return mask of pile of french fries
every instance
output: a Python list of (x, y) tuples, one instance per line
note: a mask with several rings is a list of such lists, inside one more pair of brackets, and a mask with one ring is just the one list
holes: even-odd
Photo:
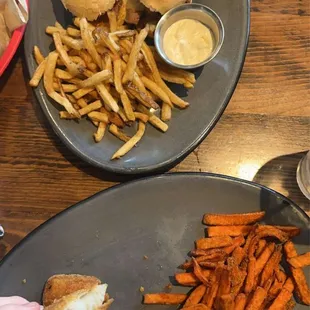
[[(45, 58), (38, 47), (34, 46), (34, 56), (38, 66), (30, 82), (31, 87), (37, 87), (42, 77), (45, 89), (48, 95), (66, 110), (60, 112), (60, 119), (80, 120), (84, 115), (98, 128), (94, 134), (94, 140), (99, 143), (103, 138), (107, 129), (125, 144), (113, 155), (111, 159), (118, 159), (130, 151), (141, 139), (144, 135), (147, 122), (163, 132), (169, 130), (166, 122), (171, 119), (172, 107), (186, 108), (189, 104), (173, 93), (164, 81), (180, 84), (187, 88), (192, 88), (195, 82), (195, 75), (186, 71), (172, 68), (165, 64), (151, 47), (145, 43), (145, 39), (155, 30), (147, 24), (142, 30), (132, 29), (125, 25), (126, 5), (126, 0), (116, 2), (116, 6), (99, 21), (91, 23), (84, 18), (73, 18), (74, 25), (65, 29), (57, 22), (52, 26), (46, 27), (46, 33), (52, 36), (56, 50), (49, 53)], [(122, 130), (125, 126), (132, 126), (137, 123), (137, 130), (135, 135), (131, 137), (125, 134)], [(155, 115), (157, 110), (160, 110), (160, 117)]]
[[(176, 294), (170, 293), (148, 294), (144, 295), (144, 304), (182, 305), (180, 309), (193, 310), (209, 310), (213, 309), (228, 310), (262, 310), (266, 309), (275, 310), (283, 310), (294, 309), (295, 303), (292, 298), (294, 293), (298, 301), (310, 306), (310, 291), (302, 268), (310, 264), (310, 252), (298, 256), (291, 238), (300, 234), (300, 229), (293, 226), (274, 226), (257, 224), (265, 215), (265, 211), (245, 214), (205, 214), (202, 222), (207, 225), (208, 237), (196, 240), (196, 248), (191, 251), (191, 259), (179, 266), (188, 272), (175, 274), (175, 280), (180, 285), (194, 288), (187, 294)], [(281, 267), (282, 256), (286, 257), (286, 269)]]

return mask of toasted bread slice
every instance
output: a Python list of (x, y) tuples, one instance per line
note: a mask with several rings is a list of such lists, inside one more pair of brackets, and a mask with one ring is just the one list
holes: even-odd
[(97, 285), (90, 289), (89, 290), (83, 289), (63, 297), (44, 309), (47, 310), (99, 310), (106, 309), (110, 305), (112, 301), (110, 299), (104, 306), (105, 296), (106, 296), (107, 284), (100, 284), (102, 285)]
[(69, 275), (59, 274), (60, 275), (55, 275), (48, 279), (45, 285), (43, 293), (43, 306), (46, 307), (54, 303), (54, 301), (58, 300), (68, 295), (81, 290), (85, 290), (87, 291), (102, 283), (98, 278), (92, 276), (88, 276), (73, 274)]

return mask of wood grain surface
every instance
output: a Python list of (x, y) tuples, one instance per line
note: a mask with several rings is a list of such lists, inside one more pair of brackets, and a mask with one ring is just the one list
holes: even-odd
[[(296, 169), (299, 161), (310, 147), (310, 61), (309, 57), (310, 41), (310, 7), (309, 0), (253, 0), (251, 10), (251, 34), (249, 47), (243, 72), (237, 89), (225, 113), (213, 131), (198, 148), (176, 167), (171, 171), (198, 171), (218, 173), (255, 181), (278, 191), (296, 202), (309, 214), (310, 210), (309, 201), (301, 194), (296, 181)], [(65, 147), (51, 129), (33, 96), (31, 89), (27, 86), (28, 78), (22, 46), (0, 81), (0, 224), (4, 226), (6, 232), (5, 236), (0, 242), (0, 258), (32, 230), (62, 210), (88, 197), (121, 181), (81, 161)]]

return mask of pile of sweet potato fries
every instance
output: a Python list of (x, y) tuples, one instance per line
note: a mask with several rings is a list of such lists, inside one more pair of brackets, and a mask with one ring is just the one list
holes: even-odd
[[(212, 309), (229, 310), (233, 309), (238, 310), (246, 309), (253, 310), (271, 309), (269, 310), (293, 309), (295, 305), (293, 298), (294, 292), (298, 301), (310, 306), (310, 291), (302, 268), (310, 264), (310, 252), (298, 255), (291, 238), (300, 234), (300, 229), (293, 226), (276, 226), (257, 224), (265, 217), (265, 211), (245, 214), (205, 214), (202, 222), (208, 226), (207, 231), (208, 237), (196, 240), (196, 248), (191, 251), (191, 259), (182, 264), (181, 268), (188, 272), (177, 273), (174, 278), (179, 285), (193, 287), (189, 294), (178, 294), (168, 293), (148, 294), (144, 295), (144, 304), (151, 304), (182, 305), (181, 309), (192, 310), (208, 310)], [(285, 259), (281, 266), (283, 255)]]

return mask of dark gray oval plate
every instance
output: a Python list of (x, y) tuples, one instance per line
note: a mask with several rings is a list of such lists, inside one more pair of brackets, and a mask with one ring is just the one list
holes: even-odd
[[(160, 292), (169, 282), (171, 277), (177, 271), (176, 267), (185, 260), (187, 253), (194, 246), (194, 241), (204, 235), (204, 227), (201, 223), (203, 214), (207, 212), (227, 213), (266, 210), (268, 224), (295, 225), (302, 228), (303, 234), (294, 240), (299, 252), (306, 252), (309, 244), (309, 218), (301, 209), (281, 195), (266, 188), (252, 183), (217, 175), (188, 173), (190, 174), (170, 174), (127, 183), (102, 192), (61, 213), (34, 231), (5, 258), (0, 266), (0, 296), (16, 294), (32, 300), (40, 301), (43, 287), (46, 280), (51, 276), (58, 273), (75, 273), (95, 275), (109, 284), (109, 293), (116, 299), (113, 309), (128, 309), (132, 310), (145, 309), (176, 309), (176, 307), (165, 307), (159, 306), (149, 307), (141, 305), (140, 285), (144, 287), (146, 292)], [(175, 287), (173, 292), (188, 292), (187, 288)], [(299, 305), (296, 309), (306, 309), (306, 307)], [(148, 256), (148, 260), (143, 259), (144, 254)], [(26, 284), (22, 284), (23, 279), (27, 280)]]
[[(196, 71), (198, 79), (194, 89), (187, 94), (180, 88), (173, 88), (179, 95), (185, 96), (187, 101), (191, 103), (191, 107), (184, 111), (174, 110), (173, 115), (168, 132), (164, 134), (150, 126), (138, 147), (134, 149), (122, 159), (115, 161), (110, 160), (111, 156), (123, 143), (108, 133), (102, 142), (98, 144), (94, 143), (92, 135), (96, 128), (88, 121), (83, 119), (79, 124), (73, 121), (59, 120), (59, 107), (48, 98), (43, 88), (42, 84), (35, 90), (35, 94), (47, 118), (55, 132), (66, 145), (70, 149), (80, 157), (89, 163), (114, 173), (125, 174), (143, 174), (167, 170), (179, 162), (195, 148), (206, 136), (217, 122), (227, 105), (235, 88), (243, 66), (248, 41), (250, 17), (248, 0), (233, 1), (229, 0), (214, 1), (210, 0), (197, 1), (209, 6), (217, 12), (223, 21), (226, 30), (225, 35), (225, 41), (219, 55), (210, 63), (202, 69)], [(32, 75), (36, 67), (32, 54), (34, 45), (39, 45), (45, 56), (50, 52), (52, 39), (45, 34), (45, 26), (54, 24), (56, 19), (64, 25), (71, 24), (72, 17), (64, 10), (60, 0), (33, 0), (31, 4), (30, 21), (26, 31), (25, 48), (26, 59), (30, 74)]]

